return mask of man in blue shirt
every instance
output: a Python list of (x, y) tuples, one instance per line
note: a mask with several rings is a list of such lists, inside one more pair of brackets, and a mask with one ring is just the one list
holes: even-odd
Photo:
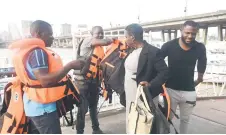
[[(61, 131), (59, 118), (57, 113), (56, 104), (55, 102), (47, 104), (42, 104), (28, 99), (26, 93), (23, 96), (24, 108), (26, 116), (29, 118), (30, 122), (30, 128), (28, 132), (38, 134), (36, 133), (45, 134), (61, 134)], [(28, 54), (25, 67), (29, 77), (34, 80), (38, 80), (43, 87), (47, 87), (52, 86), (58, 82), (72, 69), (80, 69), (83, 64), (85, 64), (80, 61), (73, 61), (64, 66), (61, 70), (57, 72), (51, 73), (48, 72), (49, 68), (48, 56), (46, 52), (39, 48), (35, 49)], [(45, 43), (46, 47), (50, 47), (53, 42), (53, 34), (51, 25), (44, 21), (38, 20), (32, 23), (30, 31), (33, 38), (37, 38), (42, 39)]]

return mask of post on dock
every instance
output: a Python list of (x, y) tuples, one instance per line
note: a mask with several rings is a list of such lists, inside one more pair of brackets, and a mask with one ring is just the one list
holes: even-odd
[(168, 41), (172, 40), (171, 39), (171, 30), (168, 30), (167, 34), (168, 36)]
[(149, 37), (150, 39), (150, 34), (149, 33), (150, 31), (149, 30), (145, 30), (143, 34), (144, 40), (147, 40), (145, 41), (150, 42)]
[(163, 29), (161, 32), (162, 41), (165, 42), (165, 33)]
[(149, 34), (149, 38), (151, 41), (150, 42), (154, 41), (153, 40), (152, 34), (151, 30), (147, 33)]
[(196, 40), (199, 41), (200, 41), (200, 29), (199, 29), (196, 35)]
[(176, 29), (175, 28), (174, 35), (174, 39), (178, 38), (177, 37), (177, 34), (178, 30)]
[(204, 37), (203, 35), (204, 39), (204, 43), (206, 46), (208, 35), (208, 26), (204, 28), (203, 31)]
[(61, 43), (60, 42), (60, 37), (58, 40), (58, 46), (56, 47), (59, 47)]
[(224, 32), (224, 39), (226, 42), (226, 26), (224, 29), (225, 34)]
[(223, 34), (222, 29), (222, 25), (219, 25), (218, 28), (218, 39), (219, 41), (223, 41)]

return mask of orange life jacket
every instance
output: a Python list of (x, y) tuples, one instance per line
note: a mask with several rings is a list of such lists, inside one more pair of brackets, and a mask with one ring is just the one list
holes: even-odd
[(26, 125), (26, 117), (24, 112), (22, 96), (24, 91), (30, 100), (45, 104), (58, 101), (68, 95), (72, 96), (77, 106), (80, 102), (80, 97), (78, 89), (73, 84), (68, 76), (63, 78), (59, 83), (54, 86), (46, 88), (42, 87), (39, 81), (30, 79), (24, 66), (27, 60), (28, 53), (35, 49), (39, 48), (46, 52), (48, 56), (49, 73), (53, 73), (58, 71), (63, 68), (63, 64), (59, 56), (49, 49), (45, 48), (45, 44), (42, 40), (38, 39), (30, 38), (32, 39), (25, 39), (14, 43), (10, 45), (9, 49), (10, 49), (14, 52), (13, 59), (13, 63), (17, 76), (12, 82), (11, 88), (11, 97), (9, 105), (7, 111), (4, 116), (4, 121), (1, 133), (3, 134), (10, 133), (24, 133), (24, 125)]
[(42, 40), (34, 38), (30, 38), (32, 39), (25, 39), (14, 43), (10, 45), (9, 49), (13, 51), (14, 53), (13, 60), (13, 64), (17, 75), (20, 80), (24, 85), (23, 90), (26, 92), (29, 99), (44, 104), (54, 102), (62, 98), (67, 95), (75, 93), (78, 93), (75, 95), (76, 99), (79, 93), (79, 92), (76, 86), (72, 85), (71, 86), (71, 81), (67, 78), (69, 77), (64, 77), (56, 86), (45, 88), (43, 88), (38, 80), (34, 80), (30, 79), (24, 66), (27, 60), (27, 55), (33, 50), (39, 48), (46, 52), (48, 56), (48, 65), (49, 73), (53, 73), (58, 71), (62, 69), (63, 67), (63, 63), (59, 55), (58, 55), (51, 50), (46, 48), (45, 44)]
[(21, 90), (22, 86), (21, 82), (20, 82), (19, 78), (17, 78), (13, 80), (5, 92), (6, 92), (9, 90), (10, 93), (11, 91), (11, 99), (10, 101), (6, 101), (8, 105), (7, 111), (8, 112), (4, 113), (4, 118), (1, 134), (8, 134), (6, 133), (15, 134), (26, 134), (28, 131), (28, 121), (26, 116), (25, 115), (23, 105), (23, 91)]
[(125, 42), (126, 41), (121, 40), (123, 41), (119, 40), (115, 40), (114, 43), (113, 43), (110, 45), (108, 47), (105, 53), (105, 55), (102, 61), (101, 62), (101, 63), (118, 48), (119, 48), (119, 56), (117, 57), (121, 58), (124, 58), (127, 54), (126, 53), (126, 49), (127, 51), (128, 47)]
[(83, 75), (86, 80), (92, 80), (97, 78), (98, 75), (99, 77), (99, 69), (100, 63), (103, 58), (105, 54), (104, 53), (104, 48), (101, 46), (95, 46), (92, 51), (91, 55), (87, 57), (88, 56), (80, 56), (80, 50), (83, 40), (79, 43), (77, 54), (77, 58), (80, 59), (85, 59), (87, 61), (82, 70), (81, 69), (81, 74)]
[(95, 79), (97, 77), (99, 70), (100, 63), (102, 60), (105, 54), (104, 55), (104, 50), (102, 46), (96, 46), (96, 48), (95, 46), (92, 54), (90, 60), (89, 70), (87, 71), (86, 76), (85, 74), (86, 79)]

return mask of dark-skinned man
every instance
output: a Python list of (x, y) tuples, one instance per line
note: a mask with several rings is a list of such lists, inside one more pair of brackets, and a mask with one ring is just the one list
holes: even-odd
[[(30, 79), (39, 81), (41, 85), (45, 88), (47, 87), (51, 87), (58, 83), (62, 78), (66, 76), (68, 72), (72, 69), (81, 69), (82, 65), (84, 65), (84, 62), (77, 60), (71, 62), (67, 64), (61, 69), (60, 70), (55, 72), (49, 73), (50, 67), (49, 63), (51, 63), (50, 59), (48, 57), (47, 52), (40, 48), (37, 48), (28, 53), (24, 66)], [(54, 102), (46, 104), (43, 104), (29, 99), (27, 93), (24, 93), (23, 98), (25, 114), (30, 120), (31, 127), (29, 132), (37, 134), (37, 133), (44, 134), (61, 134), (61, 130), (59, 118), (56, 109), (56, 103)], [(53, 35), (52, 28), (50, 24), (46, 22), (41, 20), (37, 20), (32, 23), (31, 26), (30, 30), (32, 38), (36, 38), (40, 39), (45, 42), (45, 47), (49, 47), (52, 45), (53, 41)], [(58, 57), (58, 55), (54, 54), (53, 55), (53, 56)]]
[[(168, 42), (163, 45), (161, 49), (161, 53), (164, 58), (168, 56), (169, 77), (166, 83), (167, 90), (169, 95), (171, 99), (171, 109), (175, 112), (178, 105), (180, 109), (180, 133), (183, 134), (187, 133), (189, 118), (196, 104), (196, 93), (195, 88), (199, 83), (203, 81), (203, 75), (205, 71), (207, 62), (205, 46), (201, 43), (200, 43), (195, 40), (199, 27), (197, 23), (193, 21), (186, 21), (182, 27), (181, 33), (181, 37)], [(198, 61), (197, 65), (198, 77), (196, 81), (194, 81), (194, 72), (196, 61)], [(174, 113), (171, 113), (170, 119), (172, 119)]]
[[(103, 133), (99, 126), (98, 118), (97, 113), (97, 108), (99, 97), (98, 78), (98, 77), (89, 82), (85, 80), (83, 76), (76, 73), (75, 77), (75, 81), (79, 88), (82, 96), (82, 103), (78, 109), (77, 120), (76, 129), (78, 134), (82, 134), (84, 133), (85, 121), (85, 116), (88, 111), (88, 107), (89, 109), (90, 117), (92, 122), (93, 134), (101, 134)], [(96, 46), (105, 46), (109, 45), (113, 43), (113, 39), (102, 39), (104, 38), (104, 34), (103, 29), (101, 26), (95, 26), (92, 28), (91, 35), (93, 36), (84, 39), (82, 43), (79, 51), (80, 51), (79, 57), (88, 57), (92, 54), (93, 50)]]

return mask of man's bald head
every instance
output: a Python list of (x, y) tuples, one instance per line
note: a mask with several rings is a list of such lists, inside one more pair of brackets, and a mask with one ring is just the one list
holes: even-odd
[(51, 25), (47, 22), (41, 20), (37, 20), (33, 22), (30, 27), (30, 32), (32, 37), (34, 38), (38, 38), (42, 39), (45, 43), (47, 47), (50, 47), (53, 42), (53, 36), (52, 36), (53, 34)]
[(99, 39), (103, 39), (104, 38), (104, 34), (103, 29), (101, 26), (94, 26), (92, 29), (91, 33), (93, 37)]

